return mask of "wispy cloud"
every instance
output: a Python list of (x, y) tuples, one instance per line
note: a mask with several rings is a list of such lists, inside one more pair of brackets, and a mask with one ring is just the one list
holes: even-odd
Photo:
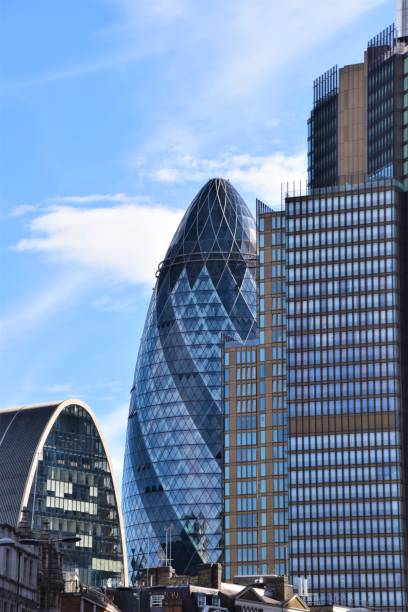
[(148, 53), (147, 49), (126, 50), (110, 56), (103, 57), (94, 61), (75, 65), (62, 67), (56, 70), (34, 75), (0, 81), (0, 96), (6, 96), (29, 88), (38, 87), (52, 83), (86, 76), (94, 73), (101, 72), (129, 64), (138, 60)]
[[(336, 0), (291, 0), (285, 3), (278, 3), (267, 0), (257, 0), (251, 3), (244, 0), (237, 0), (232, 4), (227, 2), (224, 6), (224, 17), (228, 17), (228, 28), (223, 28), (223, 37), (215, 26), (212, 31), (217, 37), (214, 42), (218, 60), (213, 82), (213, 93), (217, 94), (221, 89), (227, 97), (254, 92), (258, 93), (258, 86), (262, 88), (274, 72), (299, 57), (299, 49), (302, 49), (302, 54), (317, 46), (366, 12), (388, 1), (386, 0), (344, 0), (340, 3)], [(219, 28), (226, 20), (221, 19)]]
[(111, 380), (113, 381), (99, 382), (92, 382), (92, 384), (77, 383), (71, 382), (61, 382), (49, 384), (33, 383), (28, 384), (26, 387), (30, 392), (39, 392), (47, 397), (52, 396), (54, 400), (57, 397), (77, 397), (86, 400), (86, 395), (92, 391), (94, 393), (109, 393), (113, 395), (123, 394), (124, 386), (123, 381), (117, 380)]
[(64, 309), (69, 308), (73, 300), (78, 299), (79, 295), (84, 291), (87, 285), (87, 280), (81, 271), (76, 271), (62, 274), (58, 280), (51, 285), (45, 286), (34, 295), (30, 296), (29, 304), (24, 300), (16, 307), (9, 311), (0, 314), (0, 351), (11, 344), (12, 341), (15, 344), (23, 340), (27, 333), (37, 328), (51, 317)]
[(91, 306), (97, 310), (104, 312), (123, 313), (130, 312), (134, 313), (137, 305), (137, 299), (134, 297), (126, 295), (124, 296), (108, 295), (104, 295), (95, 299), (91, 302)]
[(18, 205), (12, 210), (9, 216), (14, 218), (23, 216), (33, 211), (37, 208), (33, 205)]
[(149, 204), (149, 198), (142, 198), (138, 196), (131, 195), (124, 193), (115, 193), (111, 194), (107, 193), (91, 193), (93, 194), (79, 195), (73, 195), (63, 196), (57, 195), (47, 198), (46, 202), (50, 204), (77, 204), (82, 205), (98, 203), (125, 204), (131, 203), (144, 204)]
[(294, 0), (278, 4), (269, 0), (222, 2), (210, 0), (204, 5), (191, 0), (111, 0), (120, 10), (118, 17), (107, 30), (112, 33), (114, 48), (89, 61), (61, 67), (47, 72), (3, 81), (0, 85), (0, 95), (6, 95), (25, 88), (40, 86), (59, 81), (76, 78), (134, 63), (147, 56), (189, 51), (192, 58), (197, 61), (205, 51), (207, 71), (199, 75), (207, 82), (200, 92), (212, 96), (221, 90), (227, 97), (251, 91), (278, 67), (298, 57), (300, 47), (304, 51), (317, 45), (366, 12), (389, 0), (316, 0), (312, 3), (307, 0)]
[(306, 155), (303, 151), (295, 155), (287, 156), (280, 152), (264, 156), (260, 155), (236, 154), (227, 153), (215, 159), (197, 158), (186, 155), (164, 160), (163, 164), (151, 171), (150, 176), (153, 180), (169, 184), (190, 182), (203, 182), (210, 176), (219, 175), (229, 179), (235, 186), (253, 199), (257, 197), (272, 205), (280, 205), (281, 197), (281, 182), (306, 180)]
[(142, 18), (153, 21), (157, 23), (158, 20), (163, 23), (170, 23), (180, 19), (184, 19), (191, 13), (192, 5), (191, 0), (146, 0), (136, 3), (132, 0), (114, 0), (124, 11), (129, 21), (138, 20)]
[[(166, 250), (182, 216), (183, 210), (135, 204), (123, 204), (118, 206), (78, 208), (71, 206), (59, 206), (36, 217), (30, 223), (31, 236), (20, 240), (15, 248), (20, 252), (35, 252), (43, 255), (53, 261), (73, 264), (83, 270), (91, 271), (94, 275), (116, 281), (151, 286), (159, 262), (164, 258)], [(77, 200), (94, 202), (95, 195), (89, 196), (73, 196)]]

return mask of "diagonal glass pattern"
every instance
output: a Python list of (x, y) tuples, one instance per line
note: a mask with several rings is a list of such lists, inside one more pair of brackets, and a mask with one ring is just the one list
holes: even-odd
[(222, 179), (211, 179), (199, 192), (187, 210), (159, 268), (139, 350), (130, 405), (123, 482), (123, 504), (132, 581), (136, 580), (140, 567), (159, 565), (164, 559), (172, 558), (172, 564), (179, 573), (194, 573), (197, 563), (218, 561), (221, 553), (222, 527), (221, 519), (222, 505), (221, 483), (222, 445), (221, 396), (221, 339), (224, 334), (240, 342), (254, 337), (256, 333), (256, 295), (255, 278), (256, 250), (255, 225), (251, 214), (244, 201), (230, 183)]

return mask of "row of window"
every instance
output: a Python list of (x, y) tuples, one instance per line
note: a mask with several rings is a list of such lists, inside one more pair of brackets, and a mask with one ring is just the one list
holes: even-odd
[(381, 480), (397, 480), (401, 478), (401, 472), (399, 463), (392, 465), (357, 468), (352, 467), (347, 469), (342, 468), (334, 469), (322, 469), (306, 471), (293, 472), (291, 475), (291, 484), (296, 485), (310, 484), (333, 483), (367, 482)]
[[(361, 262), (337, 264), (337, 263), (304, 267), (294, 268), (289, 269), (289, 282), (293, 284), (295, 282), (299, 285), (301, 281), (308, 281), (308, 285), (302, 284), (308, 287), (308, 294), (319, 296), (331, 296), (336, 293), (346, 292), (350, 290), (358, 294), (362, 293), (387, 289), (392, 289), (398, 286), (397, 277), (395, 274), (388, 274), (385, 276), (379, 276), (375, 272), (373, 277), (372, 262), (359, 261)], [(328, 278), (328, 282), (323, 282)], [(310, 281), (320, 281), (313, 283)], [(370, 270), (366, 270), (369, 266)]]
[[(235, 499), (236, 507), (236, 511), (240, 512), (254, 511), (258, 509), (258, 498), (249, 496), (245, 496), (243, 497), (238, 497)], [(259, 500), (260, 502), (259, 507), (266, 510), (266, 498), (264, 497)], [(226, 506), (226, 512), (229, 512), (229, 508)], [(225, 500), (226, 505), (229, 500)]]
[(291, 436), (290, 441), (290, 446), (291, 450), (303, 450), (344, 448), (351, 447), (353, 450), (356, 447), (382, 445), (395, 445), (399, 444), (399, 431), (368, 431), (364, 432), (329, 434), (302, 436)]
[[(376, 555), (367, 554), (358, 558), (360, 562), (359, 567), (361, 573), (357, 574), (342, 574), (340, 577), (340, 584), (343, 579), (343, 585), (352, 586), (353, 575), (357, 580), (363, 576), (363, 571), (369, 571), (393, 569), (398, 569), (402, 568), (402, 559), (400, 554)], [(321, 570), (326, 567), (326, 563), (329, 564), (332, 559), (319, 556), (308, 556), (304, 558), (300, 557), (293, 557), (291, 561), (292, 571), (297, 573), (301, 573)]]
[(323, 500), (317, 500), (315, 504), (301, 505), (293, 504), (291, 508), (291, 517), (294, 519), (327, 518), (325, 519), (348, 517), (352, 518), (360, 515), (363, 510), (365, 517), (375, 516), (387, 518), (391, 516), (398, 516), (401, 512), (401, 502), (394, 500), (375, 501), (377, 500), (352, 502), (346, 501), (340, 504), (332, 504)]
[(338, 310), (345, 311), (355, 309), (364, 308), (368, 309), (382, 307), (395, 307), (398, 303), (398, 293), (389, 291), (379, 293), (373, 292), (365, 293), (357, 293), (354, 295), (329, 297), (329, 299), (323, 298), (313, 300), (315, 283), (303, 283), (305, 284), (290, 285), (288, 291), (291, 298), (302, 298), (302, 300), (295, 302), (291, 300), (288, 305), (288, 314), (299, 313), (307, 314), (332, 312)]
[[(243, 431), (241, 432), (236, 432), (235, 437), (235, 441), (237, 446), (242, 446), (257, 445), (257, 431)], [(228, 448), (229, 444), (229, 441), (226, 434), (225, 438), (226, 438), (225, 444)]]
[[(271, 232), (271, 246), (279, 246), (281, 251), (284, 253), (285, 243), (285, 234), (282, 232)], [(261, 250), (265, 247), (265, 234), (261, 231), (258, 236), (258, 245)]]
[(375, 346), (370, 345), (366, 346), (351, 346), (347, 348), (328, 348), (324, 350), (316, 350), (290, 351), (288, 355), (289, 367), (289, 375), (292, 367), (311, 366), (328, 363), (339, 364), (343, 364), (371, 362), (374, 360), (383, 361), (389, 360), (394, 362), (399, 355), (398, 347), (392, 344), (391, 345)]
[(245, 350), (237, 351), (236, 354), (236, 364), (244, 364), (255, 363), (256, 365), (256, 350), (252, 349), (253, 350)]
[(287, 233), (311, 231), (317, 229), (325, 229), (345, 227), (349, 227), (353, 228), (364, 225), (380, 224), (397, 220), (397, 211), (395, 206), (382, 206), (377, 208), (364, 209), (352, 212), (344, 212), (318, 215), (312, 214), (295, 217), (289, 217), (287, 221)]
[[(247, 547), (243, 548), (237, 548), (236, 553), (236, 557), (238, 562), (254, 561), (258, 561), (258, 552), (257, 548), (253, 547)], [(266, 561), (267, 555), (267, 549), (262, 547), (261, 559)]]
[[(314, 332), (288, 336), (288, 345), (289, 349), (316, 348), (323, 348), (336, 346), (368, 344), (377, 344), (379, 349), (383, 348), (386, 343), (394, 343), (399, 337), (399, 329), (396, 327), (380, 327), (376, 328), (364, 328), (341, 332), (332, 332), (317, 334), (312, 333)], [(395, 345), (391, 344), (390, 348), (394, 351)]]
[[(237, 413), (241, 413), (254, 412), (256, 411), (256, 399), (237, 399), (236, 404), (236, 409)], [(226, 409), (226, 413), (228, 413), (227, 411)]]
[[(252, 382), (254, 383), (249, 383), (237, 384), (236, 387), (236, 395), (238, 396), (242, 395), (245, 396), (252, 395), (256, 395), (257, 391), (257, 387), (256, 382)], [(226, 392), (226, 397), (228, 397), (228, 395)]]
[[(296, 336), (290, 335), (288, 341), (290, 351), (289, 356), (296, 352), (298, 359), (301, 354), (300, 349), (310, 349), (309, 357), (306, 361), (303, 355), (302, 362), (308, 361), (310, 365), (329, 362), (342, 363), (348, 363), (361, 360), (367, 362), (389, 359), (394, 362), (398, 355), (398, 348), (396, 341), (398, 328), (383, 328), (374, 330), (357, 330), (353, 332), (338, 332), (318, 335), (308, 334)], [(337, 349), (331, 348), (343, 346), (349, 344), (349, 348)], [(333, 359), (329, 358), (333, 353)], [(313, 349), (324, 349), (319, 351)], [(387, 340), (391, 343), (386, 344)], [(293, 364), (289, 362), (290, 367)]]
[(387, 463), (394, 463), (400, 461), (400, 452), (399, 448), (381, 448), (360, 449), (358, 446), (349, 450), (335, 450), (328, 452), (313, 452), (307, 451), (303, 453), (291, 453), (291, 459), (299, 468), (310, 467), (333, 466), (342, 465), (340, 466), (359, 465), (371, 466), (376, 463), (382, 464)]
[(375, 190), (338, 196), (334, 196), (326, 195), (321, 198), (297, 200), (293, 199), (288, 199), (286, 203), (287, 216), (291, 217), (294, 215), (311, 214), (328, 211), (337, 211), (339, 210), (373, 206), (381, 206), (385, 204), (392, 204), (394, 200), (394, 191), (390, 190), (382, 191)]
[[(385, 262), (385, 269), (390, 270), (397, 264), (395, 258), (385, 257), (386, 247), (385, 242), (377, 243), (368, 242), (370, 243), (357, 243), (347, 246), (341, 245), (318, 249), (314, 248), (310, 248), (304, 243), (302, 250), (288, 251), (287, 256), (289, 270), (293, 266), (297, 266), (316, 263), (329, 263), (334, 261), (345, 262), (364, 260), (372, 261), (374, 266), (378, 264), (373, 262)], [(377, 271), (381, 271), (380, 267)]]
[(303, 399), (308, 400), (331, 399), (360, 396), (362, 397), (373, 396), (393, 395), (399, 392), (400, 388), (400, 381), (397, 379), (383, 379), (381, 380), (376, 379), (372, 380), (352, 381), (340, 383), (325, 383), (319, 382), (293, 386), (289, 387), (289, 400), (298, 400)]
[(69, 512), (79, 512), (94, 515), (98, 515), (98, 505), (95, 503), (83, 501), (79, 501), (71, 499), (62, 498), (47, 496), (46, 499), (46, 507), (58, 509)]
[(391, 325), (397, 323), (398, 319), (398, 312), (393, 308), (391, 309), (376, 310), (366, 311), (362, 310), (353, 312), (313, 315), (290, 317), (288, 321), (288, 329), (289, 333), (293, 331), (301, 332), (306, 331), (313, 331), (328, 330), (332, 328), (344, 328)]
[[(365, 241), (370, 242), (374, 241), (372, 245), (373, 254), (384, 252), (385, 255), (397, 255), (397, 243), (389, 238), (396, 238), (396, 225), (392, 224), (384, 226), (369, 226), (345, 230), (327, 230), (324, 232), (317, 232), (305, 234), (289, 234), (287, 244), (289, 250), (307, 247), (344, 246), (348, 243), (350, 245), (357, 242), (361, 242)], [(261, 251), (259, 257), (260, 264), (264, 264), (263, 252)], [(382, 241), (377, 245), (375, 241), (379, 239)]]
[[(371, 534), (378, 535), (382, 534), (387, 535), (391, 533), (401, 533), (401, 522), (398, 518), (390, 519), (380, 519), (373, 517), (368, 519), (334, 520), (305, 521), (291, 522), (291, 528), (292, 538), (303, 538), (313, 536), (332, 536), (339, 539), (339, 548), (344, 539), (342, 536), (347, 535), (356, 537), (363, 533), (367, 538)], [(291, 501), (293, 501), (294, 495), (294, 490), (292, 489), (290, 496)]]
[(401, 488), (400, 483), (376, 483), (374, 484), (357, 485), (339, 484), (336, 486), (310, 486), (306, 488), (292, 488), (290, 494), (292, 503), (299, 502), (306, 502), (327, 499), (341, 503), (348, 500), (350, 496), (368, 500), (370, 499), (374, 500), (382, 498), (400, 498), (401, 494)]
[(312, 367), (298, 370), (292, 369), (289, 370), (289, 383), (293, 383), (297, 382), (299, 384), (307, 382), (324, 381), (332, 381), (386, 377), (390, 377), (397, 376), (399, 372), (399, 363), (395, 361), (379, 363), (367, 362), (369, 363), (354, 364), (323, 367)]
[(257, 420), (256, 415), (245, 415), (243, 416), (237, 416), (236, 419), (236, 428), (239, 429), (255, 429), (257, 425)]
[(379, 395), (378, 397), (369, 397), (360, 399), (356, 398), (352, 398), (320, 402), (308, 400), (308, 402), (302, 401), (298, 403), (291, 403), (289, 407), (289, 417), (300, 416), (310, 416), (350, 414), (363, 414), (379, 412), (397, 412), (399, 409), (399, 398), (395, 396), (384, 397)]
[[(352, 539), (348, 538), (344, 540), (348, 543), (343, 546), (343, 550), (339, 551), (338, 544), (336, 540), (320, 538), (305, 540), (301, 539), (292, 541), (290, 546), (292, 555), (315, 554), (330, 555), (334, 555), (331, 564), (331, 569), (337, 569), (340, 563), (344, 569), (348, 569), (350, 563), (356, 563), (356, 558), (358, 561), (358, 554), (365, 556), (366, 552), (385, 551), (391, 551), (395, 552), (404, 550), (404, 542), (400, 536), (380, 536), (373, 538), (356, 537)], [(343, 553), (351, 554), (353, 556), (347, 556)], [(338, 551), (342, 554), (337, 555)]]
[(256, 366), (251, 366), (253, 367), (236, 368), (236, 379), (239, 380), (245, 380), (253, 378), (255, 379), (256, 377)]

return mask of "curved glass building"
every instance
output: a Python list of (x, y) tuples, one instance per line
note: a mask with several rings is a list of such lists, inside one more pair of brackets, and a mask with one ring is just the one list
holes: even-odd
[(254, 220), (246, 204), (231, 184), (224, 179), (212, 179), (201, 189), (188, 208), (160, 266), (140, 345), (130, 403), (123, 483), (123, 507), (132, 580), (137, 578), (139, 568), (156, 565), (169, 558), (178, 573), (194, 573), (197, 563), (216, 562), (220, 559), (222, 543), (222, 519), (221, 471), (223, 447), (221, 408), (221, 342), (224, 335), (240, 342), (256, 336), (256, 237)]
[(11, 408), (0, 411), (0, 522), (16, 526), (21, 519), (23, 509), (28, 508), (28, 524), (36, 534), (48, 526), (51, 538), (80, 536), (82, 540), (75, 545), (64, 546), (63, 567), (65, 580), (98, 587), (117, 586), (125, 583), (127, 578), (126, 557), (123, 550), (124, 541), (121, 515), (112, 467), (106, 445), (92, 410), (84, 401), (71, 399), (61, 402)]

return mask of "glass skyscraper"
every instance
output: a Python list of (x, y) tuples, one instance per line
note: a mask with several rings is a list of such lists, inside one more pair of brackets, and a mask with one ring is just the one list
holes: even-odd
[(221, 370), (222, 340), (226, 336), (233, 340), (244, 341), (256, 337), (256, 300), (255, 277), (256, 256), (255, 225), (251, 214), (244, 201), (229, 182), (221, 179), (212, 179), (202, 188), (187, 210), (159, 269), (140, 345), (130, 403), (123, 484), (123, 505), (132, 582), (136, 580), (141, 567), (157, 565), (170, 559), (178, 573), (194, 573), (197, 563), (219, 561), (222, 550), (222, 470), (223, 460), (222, 383)]
[(402, 612), (406, 607), (406, 512), (404, 444), (404, 341), (402, 320), (404, 308), (401, 243), (405, 230), (405, 194), (390, 178), (356, 187), (286, 198), (288, 307), (287, 312), (287, 362), (289, 425), (290, 574), (292, 579), (308, 577), (310, 598), (317, 603), (330, 603)]
[[(258, 205), (258, 295), (259, 341), (239, 347), (226, 342), (224, 368), (230, 397), (225, 399), (225, 554), (227, 578), (244, 573), (289, 573), (290, 581), (302, 587), (307, 578), (309, 604), (364, 607), (389, 612), (402, 612), (408, 609), (407, 478), (406, 372), (408, 339), (406, 328), (408, 288), (407, 271), (408, 102), (408, 30), (401, 22), (370, 40), (363, 63), (331, 69), (315, 81), (313, 107), (309, 125), (309, 183), (302, 188), (284, 187), (282, 203), (272, 203), (277, 211)], [(250, 416), (242, 415), (242, 357), (249, 349), (257, 359)], [(401, 2), (403, 15), (407, 15), (408, 2)], [(287, 546), (287, 566), (283, 549)]]
[(120, 586), (126, 581), (126, 558), (124, 554), (124, 533), (117, 492), (109, 456), (100, 430), (89, 406), (80, 400), (67, 400), (62, 402), (0, 410), (0, 521), (17, 527), (21, 517), (23, 508), (27, 507), (29, 527), (36, 531), (41, 531), (48, 525), (51, 537), (80, 536), (81, 540), (74, 546), (65, 546), (63, 560), (64, 580), (96, 587)]

